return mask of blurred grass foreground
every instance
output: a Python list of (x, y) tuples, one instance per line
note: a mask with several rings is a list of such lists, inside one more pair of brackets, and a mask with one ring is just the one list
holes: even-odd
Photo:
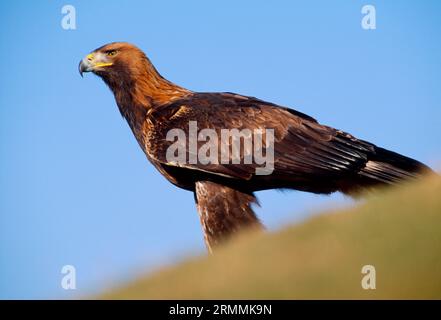
[[(110, 299), (347, 299), (402, 299), (419, 298), (441, 299), (441, 177), (431, 176), (413, 184), (401, 186), (394, 189), (381, 190), (369, 195), (355, 208), (317, 216), (299, 225), (287, 227), (275, 233), (251, 234), (235, 239), (221, 248), (212, 256), (199, 257), (139, 279), (123, 287), (112, 290), (99, 298)], [(362, 269), (366, 264), (375, 267), (375, 289), (362, 289), (363, 274)]]

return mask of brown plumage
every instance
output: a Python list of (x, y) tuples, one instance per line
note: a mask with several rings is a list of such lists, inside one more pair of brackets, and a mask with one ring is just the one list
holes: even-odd
[[(260, 225), (250, 205), (256, 202), (253, 191), (282, 188), (327, 194), (337, 191), (352, 194), (361, 189), (394, 183), (417, 177), (421, 172), (431, 170), (418, 161), (378, 147), (371, 143), (357, 139), (348, 133), (320, 124), (314, 119), (300, 112), (254, 98), (231, 93), (196, 93), (178, 86), (163, 78), (141, 50), (127, 43), (111, 43), (95, 50), (79, 63), (80, 73), (92, 71), (102, 78), (113, 92), (120, 111), (129, 124), (139, 144), (150, 161), (171, 183), (194, 193), (207, 245), (209, 249), (243, 228)], [(197, 121), (198, 130), (213, 129), (219, 133), (223, 129), (274, 129), (274, 171), (268, 175), (256, 175), (257, 164), (207, 163), (174, 163), (166, 160), (167, 149), (174, 143), (166, 139), (168, 131), (177, 127), (189, 135), (189, 121)], [(187, 145), (187, 160), (192, 152)]]

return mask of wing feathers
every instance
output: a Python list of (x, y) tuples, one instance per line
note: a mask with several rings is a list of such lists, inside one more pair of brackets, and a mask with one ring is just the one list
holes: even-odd
[[(320, 193), (339, 190), (339, 181), (345, 180), (355, 182), (360, 177), (383, 183), (392, 183), (408, 177), (412, 177), (421, 164), (412, 162), (407, 158), (377, 147), (369, 142), (357, 139), (348, 133), (317, 123), (316, 120), (298, 112), (253, 98), (227, 93), (197, 93), (158, 108), (151, 115), (151, 122), (162, 124), (149, 129), (152, 137), (147, 141), (151, 158), (167, 166), (165, 157), (167, 148), (172, 142), (166, 143), (166, 133), (173, 128), (179, 128), (185, 131), (188, 137), (189, 121), (197, 121), (198, 131), (206, 128), (215, 129), (218, 133), (219, 145), (222, 145), (220, 129), (247, 129), (252, 131), (256, 129), (274, 129), (274, 170), (270, 177), (255, 176), (257, 164), (245, 164), (243, 152), (239, 164), (232, 164), (231, 152), (228, 164), (223, 164), (220, 151), (216, 164), (187, 163), (179, 165), (182, 167), (218, 176), (250, 182), (248, 187), (252, 190), (258, 190), (274, 188), (291, 188)], [(187, 148), (188, 155), (192, 152)]]

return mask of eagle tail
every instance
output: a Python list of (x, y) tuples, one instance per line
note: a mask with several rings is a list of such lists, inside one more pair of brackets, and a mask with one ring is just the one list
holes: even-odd
[(427, 173), (433, 172), (429, 167), (418, 161), (394, 152), (379, 147), (375, 147), (375, 153), (369, 157), (365, 165), (358, 173), (356, 184), (346, 184), (346, 186), (353, 185), (349, 188), (345, 188), (345, 184), (342, 185), (342, 191), (347, 194), (354, 195), (358, 193), (362, 190), (383, 185), (394, 185), (404, 181), (416, 179)]

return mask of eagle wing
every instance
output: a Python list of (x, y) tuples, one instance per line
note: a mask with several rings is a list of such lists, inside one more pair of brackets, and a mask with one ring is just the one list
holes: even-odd
[[(153, 159), (165, 166), (174, 166), (235, 179), (256, 181), (260, 179), (264, 183), (268, 183), (268, 188), (281, 187), (289, 187), (294, 181), (300, 181), (304, 184), (320, 178), (322, 182), (327, 179), (333, 181), (342, 177), (357, 173), (366, 165), (370, 154), (374, 154), (375, 146), (369, 143), (357, 139), (347, 133), (320, 124), (314, 119), (302, 113), (254, 98), (230, 93), (198, 93), (162, 106), (153, 110), (149, 116), (148, 121), (150, 126), (147, 141), (148, 152)], [(167, 132), (173, 129), (179, 129), (184, 131), (187, 137), (190, 135), (189, 128), (190, 121), (196, 121), (199, 132), (203, 129), (215, 129), (221, 146), (221, 129), (236, 129), (240, 130), (274, 129), (274, 169), (270, 176), (272, 181), (264, 177), (256, 178), (256, 168), (260, 167), (257, 163), (245, 164), (244, 159), (245, 153), (241, 152), (241, 162), (233, 165), (230, 151), (229, 163), (222, 163), (219, 152), (219, 162), (206, 164), (185, 162), (181, 163), (174, 163), (167, 160), (167, 149), (175, 142), (167, 140)], [(193, 152), (187, 143), (185, 147), (187, 160), (191, 157)], [(198, 142), (198, 149), (204, 142)], [(263, 185), (260, 189), (267, 188)]]

